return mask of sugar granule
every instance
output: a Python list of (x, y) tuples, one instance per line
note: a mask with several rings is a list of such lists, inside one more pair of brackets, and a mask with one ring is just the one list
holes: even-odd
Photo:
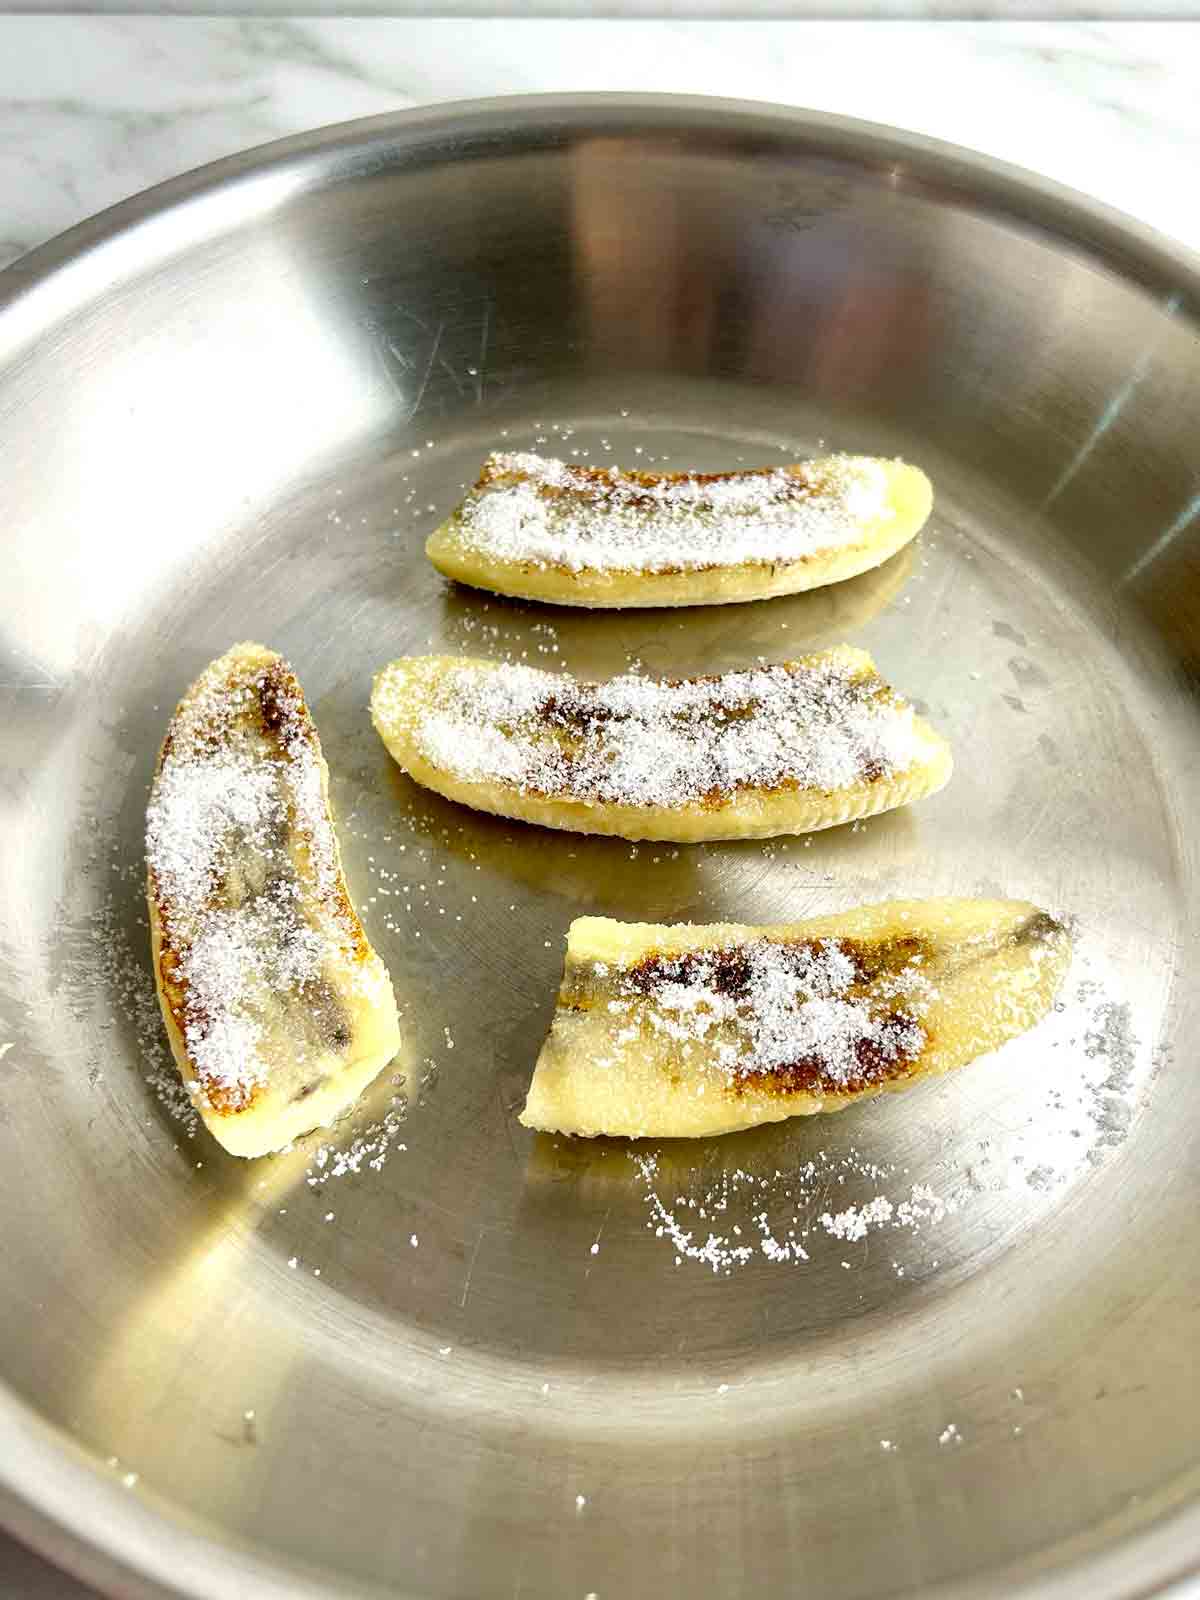
[[(487, 670), (467, 661), (444, 671), (415, 713), (412, 737), (424, 759), (466, 781), (501, 782), (525, 793), (611, 804), (669, 807), (732, 796), (743, 790), (787, 788), (828, 792), (905, 772), (917, 758), (919, 746), (911, 707), (892, 692), (857, 652), (833, 651), (803, 661), (761, 666), (716, 677), (682, 681), (656, 680), (633, 673), (594, 685), (531, 667), (502, 664)], [(406, 676), (383, 673), (372, 703), (383, 722), (404, 719), (412, 692)]]
[(715, 1065), (737, 1079), (794, 1068), (803, 1062), (811, 1072), (814, 1092), (831, 1092), (886, 1075), (896, 1064), (917, 1058), (927, 1038), (917, 1016), (929, 999), (930, 987), (918, 971), (905, 969), (887, 980), (885, 995), (862, 990), (860, 972), (848, 948), (839, 940), (789, 941), (766, 938), (659, 958), (613, 978), (609, 1011), (630, 1013), (630, 1024), (616, 1033), (616, 1044), (635, 1041), (642, 1025), (683, 1047), (704, 1043)]
[(384, 1116), (356, 1134), (344, 1149), (332, 1141), (321, 1144), (314, 1153), (305, 1178), (308, 1188), (320, 1189), (329, 1181), (361, 1172), (364, 1168), (375, 1171), (381, 1170), (393, 1150), (403, 1152), (408, 1147), (397, 1138), (406, 1121), (406, 1106), (401, 1098), (399, 1105), (388, 1110)]
[(608, 468), (584, 468), (533, 453), (498, 453), (488, 458), (479, 481), (452, 520), (461, 542), (494, 559), (556, 566), (571, 571), (633, 571), (650, 573), (796, 561), (823, 551), (837, 550), (862, 538), (865, 524), (892, 518), (886, 465), (871, 459), (840, 457), (798, 467), (753, 470), (717, 475), (651, 475)]
[[(839, 1157), (820, 1154), (791, 1170), (759, 1175), (739, 1168), (726, 1171), (699, 1192), (666, 1199), (657, 1191), (661, 1164), (653, 1153), (630, 1152), (630, 1158), (641, 1177), (650, 1218), (646, 1228), (671, 1244), (677, 1266), (690, 1259), (725, 1277), (757, 1260), (780, 1264), (804, 1265), (813, 1260), (814, 1238), (861, 1239), (875, 1225), (916, 1231), (921, 1223), (935, 1224), (956, 1208), (954, 1200), (938, 1198), (926, 1185), (909, 1186), (907, 1198), (898, 1201), (883, 1194), (835, 1215), (817, 1211), (816, 1204), (833, 1189), (849, 1182), (881, 1182), (894, 1172), (851, 1151)], [(746, 1242), (733, 1205), (749, 1206), (751, 1228), (760, 1235), (757, 1247)], [(690, 1217), (726, 1219), (723, 1231), (696, 1230)]]

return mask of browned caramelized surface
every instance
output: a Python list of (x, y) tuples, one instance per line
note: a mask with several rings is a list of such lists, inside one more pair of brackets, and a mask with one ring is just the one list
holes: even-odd
[[(766, 1019), (772, 1031), (769, 1051), (760, 1055), (743, 1037), (728, 1075), (727, 1091), (736, 1097), (752, 1091), (785, 1097), (802, 1093), (845, 1097), (911, 1073), (929, 1046), (931, 1038), (919, 1019), (921, 990), (929, 988), (922, 974), (934, 954), (930, 942), (916, 934), (882, 939), (764, 939), (722, 947), (706, 947), (680, 952), (652, 952), (630, 967), (598, 973), (592, 965), (567, 966), (559, 1005), (576, 1011), (614, 1010), (629, 1023), (661, 1030), (663, 1009), (674, 1012), (676, 1040), (690, 1017), (699, 1017), (695, 1039), (706, 1046)], [(824, 1007), (832, 1019), (828, 1039), (815, 1038), (806, 1006)], [(797, 1053), (787, 1051), (789, 1007), (795, 1007)], [(847, 1018), (855, 1018), (856, 1029), (846, 1030)]]
[(377, 679), (372, 705), (378, 726), (401, 729), (419, 759), (456, 780), (502, 784), (536, 800), (665, 809), (723, 810), (751, 796), (828, 795), (885, 783), (911, 771), (926, 750), (927, 738), (908, 705), (886, 685), (865, 653), (843, 648), (789, 662), (766, 664), (727, 674), (660, 680), (630, 674), (598, 684), (522, 666), (448, 660), (436, 672), (424, 669), (424, 658), (394, 664)]
[[(537, 480), (538, 493), (550, 500), (573, 499), (594, 503), (603, 501), (618, 491), (623, 505), (648, 509), (660, 507), (663, 490), (675, 486), (694, 486), (698, 489), (732, 483), (760, 481), (775, 488), (782, 476), (788, 479), (788, 493), (798, 500), (828, 496), (837, 485), (836, 474), (815, 464), (743, 469), (718, 473), (680, 472), (652, 473), (636, 469), (597, 467), (563, 463), (563, 482)], [(525, 480), (528, 474), (513, 466), (511, 456), (491, 456), (485, 462), (474, 487), (476, 492)]]
[[(235, 659), (222, 675), (206, 674), (180, 703), (162, 744), (156, 769), (156, 782), (170, 762), (200, 763), (234, 747), (253, 750), (256, 759), (285, 765), (296, 761), (302, 751), (323, 770), (319, 741), (298, 680), (281, 658), (271, 657), (251, 670)], [(193, 941), (181, 930), (211, 911), (242, 905), (296, 877), (302, 866), (311, 865), (314, 848), (313, 829), (292, 809), (274, 825), (269, 842), (273, 859), (253, 886), (218, 875), (205, 902), (183, 908), (163, 890), (153, 863), (148, 864), (148, 887), (159, 930), (158, 976), (162, 998), (182, 1040), (206, 1033), (214, 1020), (187, 977)], [(314, 870), (304, 873), (303, 895), (314, 898), (327, 919), (337, 927), (345, 956), (362, 963), (371, 955), (361, 923), (349, 899), (340, 869), (320, 876)], [(306, 986), (304, 1028), (336, 1051), (350, 1043), (348, 1020), (329, 984), (318, 978)], [(221, 1116), (241, 1113), (261, 1098), (263, 1083), (224, 1079), (194, 1068), (211, 1110)]]

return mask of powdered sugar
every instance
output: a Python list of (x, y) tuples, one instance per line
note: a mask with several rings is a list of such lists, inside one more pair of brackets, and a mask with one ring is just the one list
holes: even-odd
[(851, 1206), (835, 1214), (824, 1212), (819, 1219), (821, 1225), (832, 1237), (845, 1241), (864, 1240), (872, 1230), (889, 1227), (914, 1231), (927, 1221), (937, 1223), (957, 1209), (955, 1201), (942, 1199), (927, 1185), (918, 1184), (911, 1187), (908, 1198), (894, 1204), (886, 1195), (879, 1195), (859, 1206)]
[(925, 997), (909, 996), (906, 1009), (898, 1009), (896, 994), (905, 990), (902, 977), (867, 985), (849, 948), (837, 940), (791, 943), (761, 939), (729, 949), (699, 950), (676, 958), (662, 957), (633, 970), (617, 986), (618, 994), (644, 997), (644, 1019), (651, 1029), (685, 1046), (694, 1041), (707, 1042), (713, 1063), (735, 1077), (777, 1074), (791, 1087), (834, 1092), (885, 1078), (900, 1064), (913, 1062), (923, 1048), (926, 1036), (915, 1014)]
[(496, 559), (561, 567), (571, 571), (636, 571), (650, 573), (791, 562), (860, 541), (866, 522), (891, 518), (886, 465), (871, 458), (838, 457), (798, 466), (714, 475), (656, 475), (576, 466), (534, 454), (502, 453), (489, 456), (479, 481), (454, 518), (455, 531), (464, 544)]
[[(655, 680), (631, 674), (600, 684), (582, 684), (569, 677), (522, 666), (485, 667), (467, 661), (448, 670), (431, 699), (417, 710), (413, 737), (423, 758), (460, 779), (505, 783), (525, 793), (630, 805), (666, 807), (730, 797), (743, 789), (805, 788), (824, 793), (907, 770), (914, 763), (917, 748), (912, 709), (890, 691), (862, 653), (842, 650), (794, 662), (686, 681)], [(389, 686), (386, 673), (377, 687), (377, 715), (388, 717)]]
[(880, 1195), (860, 1206), (852, 1206), (835, 1215), (825, 1212), (820, 1217), (821, 1226), (833, 1237), (845, 1241), (855, 1241), (865, 1238), (873, 1227), (885, 1225), (892, 1219), (895, 1208), (886, 1195)]
[(380, 1172), (393, 1150), (404, 1152), (408, 1147), (397, 1138), (405, 1124), (407, 1107), (403, 1097), (397, 1097), (385, 1115), (356, 1135), (344, 1149), (329, 1142), (318, 1146), (304, 1180), (310, 1189), (320, 1189), (330, 1180), (361, 1172), (365, 1168)]
[[(95, 964), (95, 971), (117, 1012), (107, 1020), (110, 1029), (121, 1016), (133, 1034), (145, 1082), (165, 1112), (192, 1139), (199, 1125), (190, 1093), (181, 1080), (166, 1044), (155, 986), (140, 949), (136, 952), (120, 916), (125, 894), (119, 900), (108, 892), (92, 913), (90, 920), (91, 957)], [(93, 1068), (95, 1082), (101, 1078), (100, 1068)], [(140, 876), (140, 868), (130, 867), (130, 874)]]
[[(692, 1192), (663, 1194), (660, 1158), (652, 1153), (630, 1152), (630, 1158), (642, 1179), (649, 1216), (647, 1227), (672, 1247), (676, 1265), (689, 1260), (725, 1277), (756, 1262), (798, 1266), (817, 1262), (822, 1241), (830, 1239), (841, 1245), (860, 1242), (876, 1231), (919, 1233), (924, 1225), (936, 1225), (959, 1208), (954, 1196), (938, 1197), (927, 1185), (908, 1185), (907, 1198), (896, 1198), (881, 1190), (833, 1215), (816, 1207), (831, 1190), (865, 1180), (878, 1184), (896, 1171), (865, 1160), (854, 1151), (837, 1157), (822, 1152), (792, 1169), (762, 1174), (736, 1167)], [(904, 1277), (904, 1269), (893, 1262), (896, 1277)]]
[(181, 908), (198, 905), (212, 892), (219, 873), (225, 842), (230, 833), (253, 835), (267, 817), (278, 819), (278, 778), (272, 767), (241, 753), (217, 751), (203, 759), (169, 754), (164, 762), (147, 816), (147, 856), (157, 878), (161, 894)]

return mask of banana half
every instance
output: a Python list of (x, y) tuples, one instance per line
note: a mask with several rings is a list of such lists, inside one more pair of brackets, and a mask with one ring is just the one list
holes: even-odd
[(425, 548), (434, 567), (454, 580), (505, 595), (566, 605), (597, 607), (683, 606), (745, 601), (805, 591), (852, 577), (884, 562), (915, 536), (930, 515), (933, 492), (925, 473), (902, 462), (869, 457), (835, 456), (800, 464), (721, 474), (659, 474), (579, 466), (530, 454), (491, 454), (466, 500), (430, 537)]
[(785, 926), (658, 926), (584, 917), (571, 924), (558, 1006), (520, 1119), (528, 1128), (571, 1134), (669, 1138), (717, 1135), (795, 1116), (833, 1111), (962, 1066), (1030, 1028), (1047, 1014), (1071, 958), (1070, 940), (1063, 925), (1025, 901), (943, 900), (886, 903)]
[(162, 745), (147, 815), (148, 901), (155, 980), (175, 1062), (210, 1132), (234, 1156), (260, 1156), (337, 1117), (398, 1052), (401, 1035), (388, 971), (369, 943), (348, 896), (328, 799), (328, 771), (300, 685), (283, 658), (255, 643), (240, 644), (209, 666), (180, 702)]
[(948, 744), (881, 679), (868, 653), (845, 646), (789, 662), (692, 680), (656, 680), (628, 674), (596, 685), (528, 667), (449, 656), (401, 658), (377, 674), (371, 704), (373, 721), (391, 755), (416, 781), (455, 801), (492, 813), (561, 829), (638, 839), (689, 842), (807, 832), (892, 809), (933, 793), (947, 781), (953, 765)]

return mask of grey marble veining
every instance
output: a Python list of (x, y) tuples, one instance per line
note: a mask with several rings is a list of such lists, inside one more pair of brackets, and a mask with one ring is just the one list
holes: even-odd
[(0, 265), (86, 216), (142, 188), (217, 157), (306, 128), (423, 103), (502, 93), (614, 89), (721, 94), (801, 105), (886, 122), (980, 149), (1087, 191), (1199, 248), (1200, 215), (1192, 203), (1195, 152), (1200, 146), (1200, 103), (1193, 92), (1200, 61), (1200, 24), (733, 22), (96, 17), (0, 17)]

